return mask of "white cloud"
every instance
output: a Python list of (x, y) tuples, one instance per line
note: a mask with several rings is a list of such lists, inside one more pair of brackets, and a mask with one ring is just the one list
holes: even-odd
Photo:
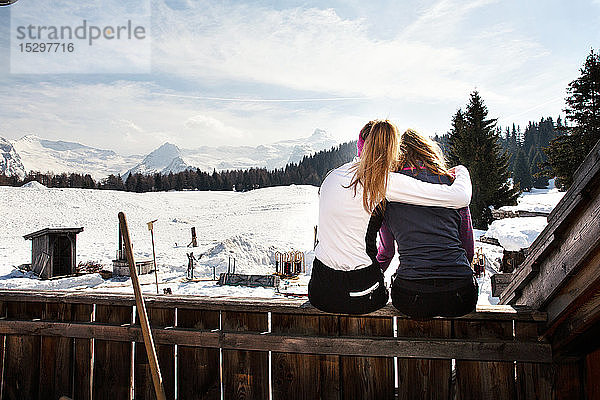
[[(414, 22), (404, 29), (398, 27), (398, 36), (387, 41), (370, 38), (365, 20), (344, 19), (331, 9), (296, 9), (274, 10), (244, 5), (225, 7), (205, 2), (197, 3), (184, 10), (173, 10), (160, 1), (155, 2), (154, 23), (156, 34), (154, 40), (154, 70), (204, 80), (256, 82), (289, 88), (348, 96), (385, 97), (401, 99), (457, 100), (474, 87), (473, 78), (488, 83), (508, 77), (526, 61), (545, 52), (539, 45), (506, 26), (458, 34), (458, 29), (464, 29), (463, 20), (476, 10), (497, 2), (489, 0), (470, 1), (442, 0), (423, 12)], [(502, 68), (498, 68), (499, 59), (504, 62)]]
[(17, 85), (7, 90), (0, 90), (0, 101), (3, 105), (0, 115), (0, 136), (15, 139), (27, 134), (34, 134), (48, 139), (78, 141), (91, 146), (112, 149), (122, 154), (146, 153), (167, 141), (186, 148), (208, 145), (212, 146), (236, 144), (263, 144), (285, 139), (310, 136), (316, 127), (321, 127), (342, 135), (352, 127), (352, 117), (340, 116), (325, 108), (314, 111), (295, 107), (286, 109), (275, 103), (233, 103), (224, 105), (173, 96), (160, 96), (165, 90), (153, 84), (119, 81), (109, 84), (71, 84), (66, 86), (50, 83)]

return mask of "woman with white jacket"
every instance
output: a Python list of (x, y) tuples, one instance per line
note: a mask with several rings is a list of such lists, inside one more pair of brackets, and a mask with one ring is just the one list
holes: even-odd
[(309, 288), (309, 300), (316, 307), (327, 312), (357, 314), (369, 313), (383, 307), (388, 301), (388, 292), (384, 284), (383, 275), (376, 258), (378, 249), (372, 245), (367, 246), (367, 238), (376, 233), (379, 227), (369, 222), (377, 207), (384, 208), (385, 200), (427, 206), (445, 207), (459, 209), (470, 204), (472, 188), (468, 171), (462, 165), (455, 168), (456, 178), (452, 185), (441, 185), (423, 182), (396, 172), (398, 157), (398, 135), (395, 126), (387, 121), (370, 121), (361, 131), (358, 144), (361, 156), (331, 171), (324, 180), (320, 188), (318, 240)]

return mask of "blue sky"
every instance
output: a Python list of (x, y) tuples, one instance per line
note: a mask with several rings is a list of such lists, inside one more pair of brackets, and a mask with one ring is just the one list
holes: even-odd
[[(477, 0), (399, 1), (258, 1), (246, 2), (170, 0), (150, 0), (151, 73), (132, 74), (119, 67), (123, 73), (21, 74), (10, 73), (11, 15), (35, 3), (39, 21), (60, 21), (66, 13), (93, 20), (122, 20), (129, 7), (135, 8), (141, 3), (110, 0), (95, 3), (60, 0), (20, 0), (12, 6), (0, 8), (0, 105), (0, 136), (15, 139), (30, 133), (50, 139), (71, 140), (124, 153), (146, 153), (166, 141), (182, 146), (258, 144), (310, 135), (315, 128), (322, 128), (341, 141), (353, 139), (365, 121), (375, 118), (390, 118), (402, 129), (412, 127), (429, 134), (446, 133), (453, 113), (467, 102), (471, 90), (479, 89), (489, 109), (502, 126), (561, 114), (567, 84), (578, 76), (579, 70), (591, 48), (600, 49), (600, 1), (513, 1)], [(97, 54), (90, 62), (117, 62)]]

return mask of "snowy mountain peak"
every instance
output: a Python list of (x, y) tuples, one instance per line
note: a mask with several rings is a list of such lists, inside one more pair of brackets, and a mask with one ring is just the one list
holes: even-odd
[(110, 150), (98, 149), (74, 142), (47, 140), (33, 134), (29, 134), (11, 143), (21, 159), (26, 171), (32, 171), (60, 173), (75, 173), (90, 174), (95, 179), (102, 179), (111, 174), (120, 174), (139, 161), (141, 157), (135, 156), (121, 156)]
[(332, 139), (330, 135), (326, 131), (322, 129), (316, 128), (310, 138), (313, 139)]
[(28, 142), (38, 141), (42, 140), (42, 138), (34, 134), (28, 134), (23, 136), (17, 141), (30, 141)]
[(0, 173), (9, 176), (17, 175), (21, 178), (25, 176), (26, 172), (19, 155), (12, 144), (7, 140), (1, 137), (0, 138)]
[[(181, 158), (181, 150), (176, 145), (166, 142), (165, 143), (150, 153), (138, 164), (129, 170), (124, 176), (125, 179), (131, 174), (139, 173), (144, 174), (148, 174), (158, 172), (162, 172), (168, 168), (175, 168), (178, 166), (185, 165), (185, 162)], [(180, 172), (172, 169), (165, 172)], [(181, 169), (185, 170), (186, 168)]]
[(249, 146), (229, 146), (213, 147), (205, 146), (195, 149), (182, 149), (170, 143), (164, 144), (146, 156), (142, 162), (130, 170), (124, 177), (131, 173), (149, 174), (158, 172), (165, 173), (171, 172), (176, 173), (192, 168), (198, 168), (204, 171), (211, 172), (215, 169), (219, 171), (238, 169), (246, 169), (254, 167), (272, 169), (285, 167), (288, 163), (301, 161), (304, 156), (313, 154), (319, 151), (328, 149), (338, 144), (327, 132), (321, 129), (316, 129), (310, 137), (280, 141), (272, 144), (262, 144), (255, 147)]

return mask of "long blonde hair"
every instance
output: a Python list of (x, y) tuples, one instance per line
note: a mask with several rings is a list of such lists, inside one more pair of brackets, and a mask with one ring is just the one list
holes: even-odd
[(389, 120), (375, 120), (366, 124), (361, 131), (361, 136), (364, 140), (364, 146), (361, 154), (359, 163), (355, 166), (355, 172), (351, 183), (349, 187), (353, 187), (355, 195), (359, 184), (363, 187), (363, 206), (366, 211), (370, 213), (385, 199), (388, 179), (388, 173), (396, 170), (398, 159), (398, 133), (396, 128)]
[(399, 165), (405, 168), (415, 168), (417, 172), (421, 167), (425, 167), (429, 171), (435, 174), (451, 176), (448, 172), (444, 156), (439, 146), (431, 139), (423, 135), (412, 129), (408, 129), (401, 135), (399, 147), (400, 147)]

